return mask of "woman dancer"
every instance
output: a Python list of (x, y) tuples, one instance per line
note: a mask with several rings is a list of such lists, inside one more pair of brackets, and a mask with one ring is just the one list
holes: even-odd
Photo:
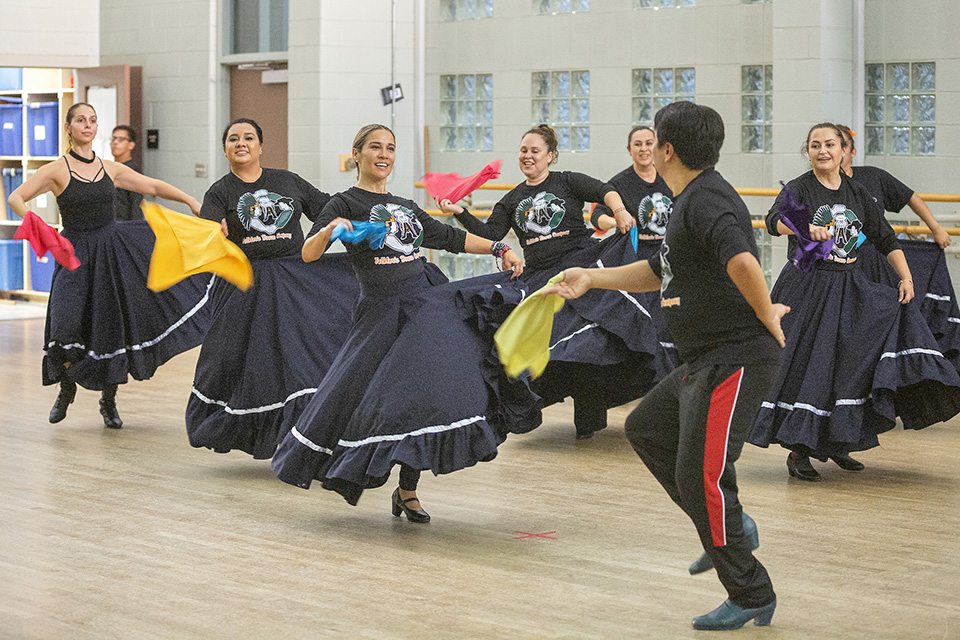
[[(864, 466), (849, 456), (850, 452), (865, 450), (878, 445), (877, 434), (892, 428), (898, 415), (907, 429), (919, 429), (954, 416), (960, 409), (960, 376), (940, 352), (915, 303), (912, 275), (894, 234), (873, 197), (861, 186), (840, 171), (845, 141), (842, 132), (834, 124), (824, 123), (811, 127), (804, 149), (813, 169), (788, 183), (767, 215), (767, 229), (772, 235), (793, 234), (780, 218), (790, 196), (810, 211), (810, 235), (814, 241), (833, 239), (833, 248), (826, 259), (818, 261), (813, 273), (805, 274), (788, 261), (772, 290), (772, 298), (793, 308), (784, 322), (787, 346), (780, 370), (758, 417), (749, 442), (764, 447), (775, 442), (791, 450), (786, 463), (791, 476), (811, 482), (822, 479), (810, 462), (810, 457), (833, 460), (845, 470), (860, 471)], [(858, 267), (858, 247), (865, 236), (885, 256), (900, 278), (898, 289), (867, 280)], [(796, 236), (790, 235), (788, 255), (793, 256), (797, 246)]]
[(231, 170), (205, 193), (200, 216), (221, 223), (226, 234), (250, 259), (254, 274), (253, 287), (245, 292), (218, 278), (211, 293), (213, 318), (199, 357), (192, 392), (186, 409), (186, 425), (191, 445), (223, 452), (238, 448), (258, 459), (271, 458), (284, 434), (281, 425), (299, 415), (346, 338), (359, 286), (344, 254), (333, 254), (313, 263), (304, 263), (300, 256), (303, 240), (301, 214), (314, 222), (330, 198), (293, 172), (261, 167), (263, 132), (254, 120), (242, 118), (230, 123), (223, 133), (223, 149)]
[[(438, 204), (443, 211), (450, 213), (470, 232), (492, 240), (501, 240), (512, 228), (522, 244), (527, 265), (522, 279), (535, 291), (565, 267), (598, 265), (613, 266), (634, 261), (638, 257), (625, 234), (600, 243), (595, 241), (581, 214), (585, 201), (604, 203), (611, 209), (619, 231), (624, 234), (636, 223), (613, 186), (581, 173), (549, 171), (558, 158), (556, 132), (545, 124), (526, 131), (522, 138), (517, 161), (526, 180), (503, 197), (496, 205), (487, 223), (477, 219), (467, 209), (443, 199)], [(543, 375), (533, 383), (546, 406), (572, 396), (577, 439), (588, 438), (607, 425), (607, 409), (640, 397), (670, 365), (662, 365), (665, 360), (652, 317), (641, 298), (624, 293), (595, 291), (564, 306), (555, 319), (551, 345), (551, 360)]]
[[(628, 136), (628, 151), (633, 161), (631, 165), (613, 177), (609, 182), (616, 189), (628, 211), (633, 216), (638, 232), (637, 260), (648, 259), (659, 250), (673, 206), (673, 194), (668, 185), (658, 173), (653, 163), (653, 149), (655, 145), (655, 132), (649, 127), (640, 125), (632, 128)], [(658, 354), (657, 373), (653, 381), (659, 381), (676, 366), (678, 360), (674, 344), (659, 304), (659, 292), (635, 293), (652, 317), (662, 349)], [(617, 221), (609, 207), (599, 202), (591, 215), (591, 221), (594, 227), (604, 231), (617, 227)]]
[(159, 294), (147, 290), (146, 279), (155, 237), (145, 221), (114, 223), (114, 196), (116, 187), (187, 204), (195, 214), (201, 209), (198, 200), (164, 182), (144, 176), (119, 163), (96, 157), (91, 147), (97, 132), (97, 114), (89, 104), (77, 103), (68, 108), (64, 129), (71, 145), (67, 155), (44, 166), (10, 195), (7, 202), (21, 218), (28, 212), (26, 203), (44, 192), (52, 192), (56, 196), (63, 227), (62, 235), (71, 241), (81, 264), (74, 272), (56, 265), (46, 316), (43, 369), (43, 384), (60, 384), (60, 391), (48, 418), (52, 424), (63, 420), (76, 394), (76, 385), (102, 392), (99, 409), (107, 428), (120, 428), (123, 424), (116, 407), (117, 388), (131, 376), (137, 380), (147, 380), (164, 361), (200, 344), (208, 323), (208, 279), (197, 275)]
[[(539, 424), (535, 397), (523, 384), (506, 382), (493, 353), (492, 334), (510, 307), (502, 302), (518, 303), (526, 291), (512, 276), (522, 273), (521, 259), (502, 242), (491, 242), (433, 220), (412, 201), (387, 193), (386, 182), (395, 161), (395, 137), (388, 127), (374, 124), (363, 127), (355, 137), (352, 153), (358, 169), (357, 185), (333, 197), (315, 223), (301, 252), (305, 261), (316, 261), (326, 250), (335, 227), (362, 222), (387, 227), (383, 242), (351, 244), (346, 248), (362, 290), (347, 340), (307, 407), (280, 445), (271, 465), (279, 479), (307, 489), (314, 478), (355, 505), (363, 489), (384, 485), (394, 464), (400, 464), (400, 483), (392, 498), (393, 514), (421, 524), (430, 520), (415, 493), (421, 469), (446, 474), (493, 457), (506, 432), (532, 429)], [(418, 256), (421, 247), (499, 256), (506, 272), (445, 285), (441, 271)]]
[[(863, 185), (884, 210), (895, 213), (908, 206), (932, 232), (934, 243), (923, 240), (900, 240), (900, 245), (911, 269), (915, 293), (923, 316), (937, 341), (941, 352), (960, 370), (960, 312), (943, 250), (951, 244), (951, 238), (937, 221), (923, 199), (911, 189), (885, 170), (871, 166), (852, 166), (852, 160), (856, 153), (854, 137), (848, 127), (838, 124), (846, 143), (841, 169), (845, 174)], [(897, 287), (898, 278), (895, 272), (869, 242), (860, 247), (859, 265), (868, 279)]]

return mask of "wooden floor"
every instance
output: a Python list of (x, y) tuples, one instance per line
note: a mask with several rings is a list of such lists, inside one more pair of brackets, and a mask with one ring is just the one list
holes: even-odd
[[(148, 382), (125, 385), (118, 396), (124, 429), (104, 430), (97, 408), (97, 394), (81, 390), (64, 423), (50, 425), (46, 418), (56, 390), (38, 383), (43, 320), (0, 321), (0, 638), (690, 638), (690, 619), (715, 607), (726, 597), (713, 572), (692, 578), (685, 568), (700, 553), (693, 527), (666, 496), (627, 445), (622, 426), (627, 409), (611, 411), (611, 426), (591, 440), (575, 442), (569, 406), (548, 409), (542, 429), (507, 441), (496, 460), (444, 477), (424, 476), (420, 493), (434, 522), (416, 526), (389, 514), (390, 487), (366, 492), (357, 508), (319, 487), (306, 491), (276, 481), (267, 464), (238, 453), (222, 455), (189, 447), (182, 420), (197, 351), (177, 357)], [(916, 433), (894, 432), (882, 436), (882, 447), (860, 455), (868, 470), (855, 475), (823, 464), (824, 483), (810, 484), (787, 479), (784, 451), (747, 447), (738, 466), (743, 503), (760, 524), (760, 555), (774, 581), (780, 603), (770, 628), (744, 628), (741, 638), (960, 638), (960, 419)]]

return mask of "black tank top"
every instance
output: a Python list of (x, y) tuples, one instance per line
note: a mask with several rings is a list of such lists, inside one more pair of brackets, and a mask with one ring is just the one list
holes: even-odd
[(100, 228), (113, 222), (115, 218), (114, 206), (115, 186), (103, 166), (102, 160), (100, 160), (100, 170), (92, 181), (87, 181), (75, 173), (64, 155), (70, 174), (70, 181), (62, 193), (56, 197), (62, 224), (66, 231), (86, 231)]

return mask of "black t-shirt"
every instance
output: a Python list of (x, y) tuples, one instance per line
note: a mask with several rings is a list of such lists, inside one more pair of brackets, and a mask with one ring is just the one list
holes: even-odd
[(333, 196), (309, 232), (308, 237), (317, 233), (334, 219), (339, 217), (355, 221), (389, 223), (389, 230), (381, 248), (373, 249), (365, 242), (344, 245), (360, 282), (366, 287), (372, 285), (382, 289), (385, 283), (395, 282), (422, 273), (423, 262), (420, 258), (419, 248), (441, 249), (455, 253), (463, 253), (466, 236), (464, 231), (442, 223), (434, 219), (411, 200), (387, 193), (381, 194), (353, 187)]
[(749, 211), (733, 187), (712, 168), (703, 171), (676, 196), (673, 209), (660, 250), (648, 263), (661, 280), (661, 306), (681, 358), (686, 362), (709, 363), (743, 363), (776, 361), (780, 353), (779, 345), (762, 323), (727, 273), (727, 263), (735, 256), (744, 252), (758, 257)]
[(915, 192), (885, 170), (878, 167), (868, 166), (852, 167), (852, 178), (863, 185), (885, 211), (898, 212), (909, 202)]
[(330, 197), (296, 174), (285, 170), (263, 168), (259, 179), (252, 183), (245, 182), (231, 172), (212, 185), (204, 196), (200, 216), (214, 221), (227, 220), (228, 238), (239, 246), (250, 259), (279, 257), (299, 254), (303, 243), (303, 233), (300, 223), (301, 213), (312, 221), (317, 219)]
[[(143, 195), (139, 193), (117, 188), (115, 193), (114, 204), (115, 216), (117, 220), (143, 220), (144, 216), (140, 206), (143, 199)], [(122, 163), (140, 174), (140, 168), (132, 159)]]
[[(609, 182), (619, 194), (627, 210), (637, 222), (639, 240), (659, 242), (663, 237), (673, 206), (673, 193), (658, 173), (653, 182), (647, 182), (638, 176), (632, 164), (613, 177)], [(591, 216), (591, 221), (596, 228), (599, 216), (604, 214), (613, 217), (613, 211), (603, 203), (598, 203)]]
[[(811, 170), (786, 184), (796, 202), (809, 207), (812, 225), (832, 227), (835, 244), (828, 258), (817, 262), (817, 267), (832, 270), (852, 268), (857, 259), (861, 233), (876, 246), (877, 250), (884, 254), (899, 248), (894, 231), (883, 216), (880, 206), (864, 186), (841, 173), (840, 189), (834, 190), (823, 186)], [(778, 236), (777, 223), (780, 219), (779, 209), (784, 202), (785, 194), (781, 191), (766, 217), (766, 226), (771, 235)], [(794, 255), (798, 245), (796, 238), (791, 233), (788, 237), (788, 258)]]
[(550, 172), (544, 181), (533, 186), (522, 183), (506, 194), (495, 206), (487, 222), (476, 219), (467, 211), (456, 215), (456, 219), (471, 233), (492, 240), (501, 240), (512, 227), (523, 246), (525, 263), (536, 270), (548, 267), (570, 252), (580, 248), (592, 233), (583, 220), (583, 202), (602, 202), (605, 195), (615, 189), (610, 185), (578, 172)]

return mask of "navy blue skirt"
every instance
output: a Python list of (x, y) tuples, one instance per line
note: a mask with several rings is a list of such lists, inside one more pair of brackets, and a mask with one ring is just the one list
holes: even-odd
[[(542, 376), (534, 381), (534, 388), (546, 405), (562, 401), (567, 397), (588, 397), (596, 404), (613, 407), (639, 398), (677, 366), (678, 356), (661, 310), (659, 291), (640, 293), (594, 289), (579, 298), (567, 301), (555, 315), (550, 348), (550, 361)], [(591, 240), (583, 249), (564, 257), (561, 263), (549, 269), (526, 269), (522, 277), (534, 291), (563, 269), (571, 267), (615, 267), (646, 259), (659, 250), (659, 243), (641, 243), (635, 253), (627, 235), (617, 234), (600, 242)]]
[(400, 464), (438, 474), (449, 473), (493, 458), (507, 433), (529, 431), (540, 424), (539, 401), (524, 381), (506, 379), (494, 350), (493, 333), (508, 313), (526, 294), (526, 287), (507, 272), (449, 283), (439, 270), (429, 263), (421, 275), (378, 291), (365, 290), (359, 300), (351, 332), (318, 389), (281, 443), (271, 465), (279, 480), (307, 489), (314, 480), (320, 480), (324, 488), (338, 492), (351, 504), (356, 504), (363, 490), (384, 485), (393, 465)]
[(186, 427), (191, 445), (226, 452), (237, 448), (259, 459), (271, 458), (286, 432), (282, 425), (292, 424), (312, 396), (345, 341), (350, 329), (353, 309), (360, 292), (359, 284), (345, 253), (324, 255), (320, 260), (305, 264), (299, 255), (253, 261), (254, 285), (244, 292), (218, 277), (212, 292), (212, 324), (203, 343), (186, 412)]
[(94, 230), (82, 231), (64, 229), (63, 235), (70, 240), (81, 263), (75, 271), (69, 271), (58, 264), (54, 271), (44, 330), (43, 384), (55, 384), (65, 375), (86, 389), (101, 390), (107, 385), (124, 384), (130, 376), (136, 380), (148, 380), (159, 366), (174, 356), (199, 345), (210, 323), (209, 296), (214, 277), (206, 273), (193, 276), (160, 293), (149, 290), (146, 284), (155, 237), (146, 221), (115, 222)]
[[(916, 299), (912, 304), (919, 304), (922, 316), (936, 339), (940, 351), (960, 370), (960, 312), (943, 250), (934, 242), (915, 240), (900, 240), (899, 242), (911, 271)], [(871, 280), (897, 288), (899, 284), (899, 277), (882, 254), (877, 251), (872, 244), (866, 243), (861, 247), (858, 261), (865, 275)]]
[(779, 373), (763, 403), (749, 441), (764, 448), (773, 442), (795, 451), (825, 460), (829, 456), (868, 449), (878, 445), (877, 435), (894, 427), (898, 415), (907, 429), (919, 429), (950, 418), (960, 412), (960, 375), (938, 348), (915, 303), (900, 305), (895, 288), (868, 280), (857, 268), (841, 271), (818, 269), (806, 275), (789, 262), (783, 269), (771, 293), (771, 298), (792, 308), (782, 321), (786, 342)]

